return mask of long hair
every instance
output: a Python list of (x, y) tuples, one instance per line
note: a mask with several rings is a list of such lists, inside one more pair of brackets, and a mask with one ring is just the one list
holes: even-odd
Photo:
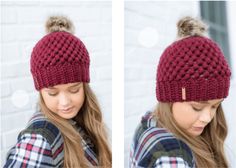
[(194, 138), (187, 132), (178, 125), (173, 116), (172, 111), (172, 103), (167, 103), (159, 102), (155, 111), (153, 114), (157, 121), (157, 125), (161, 127), (165, 127), (178, 138), (184, 141), (191, 149), (193, 153), (196, 162), (196, 166), (200, 168), (204, 167), (213, 168), (217, 167), (222, 168), (229, 167), (225, 156), (224, 149), (224, 142), (226, 138), (228, 132), (223, 110), (221, 104), (218, 108), (215, 115), (212, 120), (205, 128), (203, 132), (200, 136)]
[[(92, 141), (95, 147), (95, 152), (97, 155), (99, 166), (106, 168), (110, 168), (112, 165), (112, 156), (110, 146), (108, 141), (108, 137), (105, 125), (102, 117), (102, 113), (95, 95), (87, 83), (83, 83), (85, 98), (84, 102), (80, 110), (77, 115), (74, 119), (86, 132), (89, 137)], [(64, 141), (64, 167), (70, 168), (74, 167), (79, 168), (91, 167), (87, 159), (85, 158), (83, 149), (81, 143), (81, 138), (78, 131), (70, 124), (68, 120), (62, 118), (48, 109), (42, 97), (41, 92), (40, 94), (39, 106), (42, 113), (53, 123), (58, 127), (62, 134)]]

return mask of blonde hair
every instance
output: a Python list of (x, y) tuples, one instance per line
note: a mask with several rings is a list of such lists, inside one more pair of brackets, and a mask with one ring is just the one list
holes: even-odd
[[(108, 168), (112, 166), (112, 157), (107, 134), (103, 120), (101, 111), (97, 100), (95, 95), (87, 83), (83, 83), (85, 98), (84, 103), (82, 107), (75, 118), (74, 118), (77, 123), (85, 130), (89, 137), (92, 141), (95, 147), (96, 152), (98, 161), (100, 167)], [(56, 125), (61, 132), (64, 140), (64, 167), (72, 168), (73, 167), (80, 168), (89, 167), (89, 164), (86, 158), (85, 158), (83, 149), (81, 143), (81, 139), (78, 131), (72, 126), (68, 120), (62, 118), (47, 108), (41, 94), (40, 93), (40, 97), (39, 106), (41, 111), (52, 123)]]
[(172, 103), (167, 103), (159, 102), (155, 111), (153, 114), (157, 121), (157, 126), (166, 128), (178, 138), (182, 140), (189, 146), (193, 153), (196, 163), (196, 167), (207, 167), (211, 168), (216, 167), (222, 168), (225, 167), (229, 167), (225, 156), (224, 149), (224, 142), (227, 135), (227, 127), (225, 118), (223, 110), (221, 105), (219, 106), (213, 119), (206, 127), (201, 135), (193, 138), (190, 134), (180, 127), (175, 120), (172, 114)]

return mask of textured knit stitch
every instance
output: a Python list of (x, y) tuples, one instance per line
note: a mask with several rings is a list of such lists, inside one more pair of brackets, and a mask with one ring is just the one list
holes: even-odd
[[(16, 145), (11, 148), (8, 153), (6, 162), (3, 168), (43, 168), (41, 167), (48, 168), (63, 167), (64, 163), (63, 137), (62, 137), (61, 133), (57, 127), (51, 123), (43, 116), (41, 112), (36, 112), (33, 116), (29, 122), (27, 128), (20, 133)], [(89, 139), (82, 136), (82, 146), (84, 150), (84, 154), (87, 159), (92, 166), (97, 166), (98, 162), (97, 157), (94, 151), (94, 146)], [(82, 135), (85, 134), (82, 128), (79, 127), (77, 128), (81, 135)]]
[[(166, 48), (161, 57), (159, 63), (157, 70), (156, 85), (156, 96), (158, 101), (165, 102), (193, 101), (204, 101), (214, 99), (225, 98), (228, 94), (230, 82), (230, 77), (231, 73), (229, 67), (225, 58), (221, 50), (215, 42), (205, 37), (196, 36), (192, 36), (175, 42)], [(183, 87), (185, 93), (182, 93)]]
[(31, 71), (34, 81), (35, 87), (38, 91), (43, 88), (60, 84), (72, 83), (77, 82), (89, 82), (90, 78), (89, 77), (89, 65), (90, 63), (89, 54), (85, 46), (82, 41), (75, 36), (67, 32), (53, 32), (43, 37), (35, 46), (32, 51), (30, 65), (31, 63)]
[(141, 122), (137, 128), (134, 136), (131, 148), (130, 155), (130, 168), (146, 168), (148, 167), (153, 168), (166, 167), (170, 168), (179, 167), (183, 167), (187, 168), (189, 167), (193, 168), (196, 164), (191, 150), (184, 142), (178, 139), (164, 128), (158, 128), (156, 125), (156, 121), (153, 116), (151, 112), (147, 112), (143, 117)]

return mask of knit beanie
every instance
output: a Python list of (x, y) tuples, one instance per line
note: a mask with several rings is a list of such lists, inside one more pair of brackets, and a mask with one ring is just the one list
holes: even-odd
[(49, 34), (45, 35), (41, 40), (40, 39), (33, 49), (30, 62), (31, 68), (31, 72), (33, 77), (34, 83), (36, 90), (60, 84), (64, 84), (78, 82), (90, 82), (89, 71), (89, 65), (90, 63), (89, 54), (84, 44), (80, 39), (73, 35), (74, 27), (72, 23), (68, 18), (61, 16), (52, 16), (47, 20), (46, 25), (46, 32)]
[(172, 102), (195, 101), (204, 101), (223, 98), (227, 97), (229, 89), (231, 72), (228, 64), (224, 56), (222, 51), (214, 41), (208, 38), (203, 36), (206, 30), (204, 23), (199, 20), (194, 19), (190, 17), (185, 17), (179, 21), (177, 25), (178, 29), (178, 35), (179, 39), (166, 48), (160, 58), (157, 70), (156, 85), (156, 96), (158, 101), (163, 102)]

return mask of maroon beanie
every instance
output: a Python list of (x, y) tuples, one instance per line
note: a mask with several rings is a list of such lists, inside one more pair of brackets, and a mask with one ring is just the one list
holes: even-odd
[(165, 49), (165, 50), (161, 56), (157, 70), (156, 87), (156, 96), (158, 101), (163, 102), (171, 102), (194, 101), (205, 101), (214, 99), (218, 99), (227, 97), (229, 89), (230, 83), (230, 78), (231, 72), (226, 60), (221, 50), (217, 44), (213, 41), (208, 38), (199, 36), (191, 36), (175, 42)]
[(90, 82), (89, 73), (89, 67), (90, 61), (88, 52), (85, 46), (82, 41), (72, 34), (64, 31), (57, 31), (48, 34), (41, 39), (35, 46), (31, 55), (31, 62), (30, 60), (31, 67), (31, 71), (34, 81), (35, 87), (38, 91), (43, 88), (60, 84), (72, 83), (77, 82)]

